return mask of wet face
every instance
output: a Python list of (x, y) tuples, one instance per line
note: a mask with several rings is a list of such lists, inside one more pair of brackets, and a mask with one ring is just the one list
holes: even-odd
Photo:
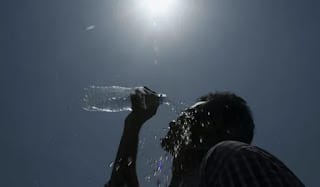
[(194, 150), (208, 149), (208, 144), (211, 144), (210, 141), (214, 141), (214, 134), (216, 126), (214, 125), (213, 116), (210, 112), (206, 112), (205, 105), (206, 107), (206, 101), (202, 101), (196, 103), (192, 106), (184, 111), (177, 119), (170, 122), (169, 125), (169, 131), (165, 137), (162, 141), (162, 147), (176, 158), (180, 153), (190, 152), (194, 152)]

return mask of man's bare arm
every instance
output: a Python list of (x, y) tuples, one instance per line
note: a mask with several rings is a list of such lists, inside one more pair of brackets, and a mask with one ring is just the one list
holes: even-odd
[(136, 169), (136, 161), (140, 129), (144, 123), (154, 115), (156, 114), (157, 109), (159, 105), (159, 97), (152, 91), (145, 87), (144, 90), (137, 91), (136, 94), (131, 96), (132, 108), (133, 110), (126, 118), (123, 132), (117, 154), (116, 159), (115, 159), (111, 176), (109, 183), (104, 186), (113, 187), (120, 187), (124, 186), (133, 187), (138, 187), (139, 185)]

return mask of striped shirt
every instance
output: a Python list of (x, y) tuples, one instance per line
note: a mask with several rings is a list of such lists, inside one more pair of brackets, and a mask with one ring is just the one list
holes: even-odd
[[(188, 175), (181, 176), (171, 181), (170, 187), (304, 187), (304, 184), (279, 160), (277, 158), (261, 148), (236, 141), (224, 141), (219, 143), (209, 150), (202, 162), (200, 167), (194, 169), (194, 171)], [(105, 187), (110, 187), (113, 185), (106, 184)], [(119, 185), (114, 187), (120, 187)]]
[(279, 160), (274, 156), (258, 147), (235, 141), (224, 141), (211, 148), (202, 163), (200, 174), (200, 187), (207, 187), (256, 187), (300, 187), (304, 186), (302, 182)]

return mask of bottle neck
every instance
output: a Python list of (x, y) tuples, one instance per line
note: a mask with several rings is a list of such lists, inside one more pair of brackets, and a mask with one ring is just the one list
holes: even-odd
[(166, 94), (158, 94), (160, 104), (163, 104), (170, 103), (168, 99)]

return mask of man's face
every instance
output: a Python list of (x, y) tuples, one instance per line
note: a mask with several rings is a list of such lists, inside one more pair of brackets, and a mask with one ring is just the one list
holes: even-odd
[(170, 152), (173, 156), (177, 156), (180, 152), (184, 152), (189, 150), (200, 149), (205, 145), (205, 141), (207, 141), (209, 135), (212, 135), (212, 130), (214, 130), (213, 121), (210, 112), (206, 112), (205, 109), (206, 101), (202, 101), (196, 103), (182, 112), (180, 116), (176, 120), (169, 122), (169, 131), (165, 137), (162, 141), (162, 146), (166, 151)]

